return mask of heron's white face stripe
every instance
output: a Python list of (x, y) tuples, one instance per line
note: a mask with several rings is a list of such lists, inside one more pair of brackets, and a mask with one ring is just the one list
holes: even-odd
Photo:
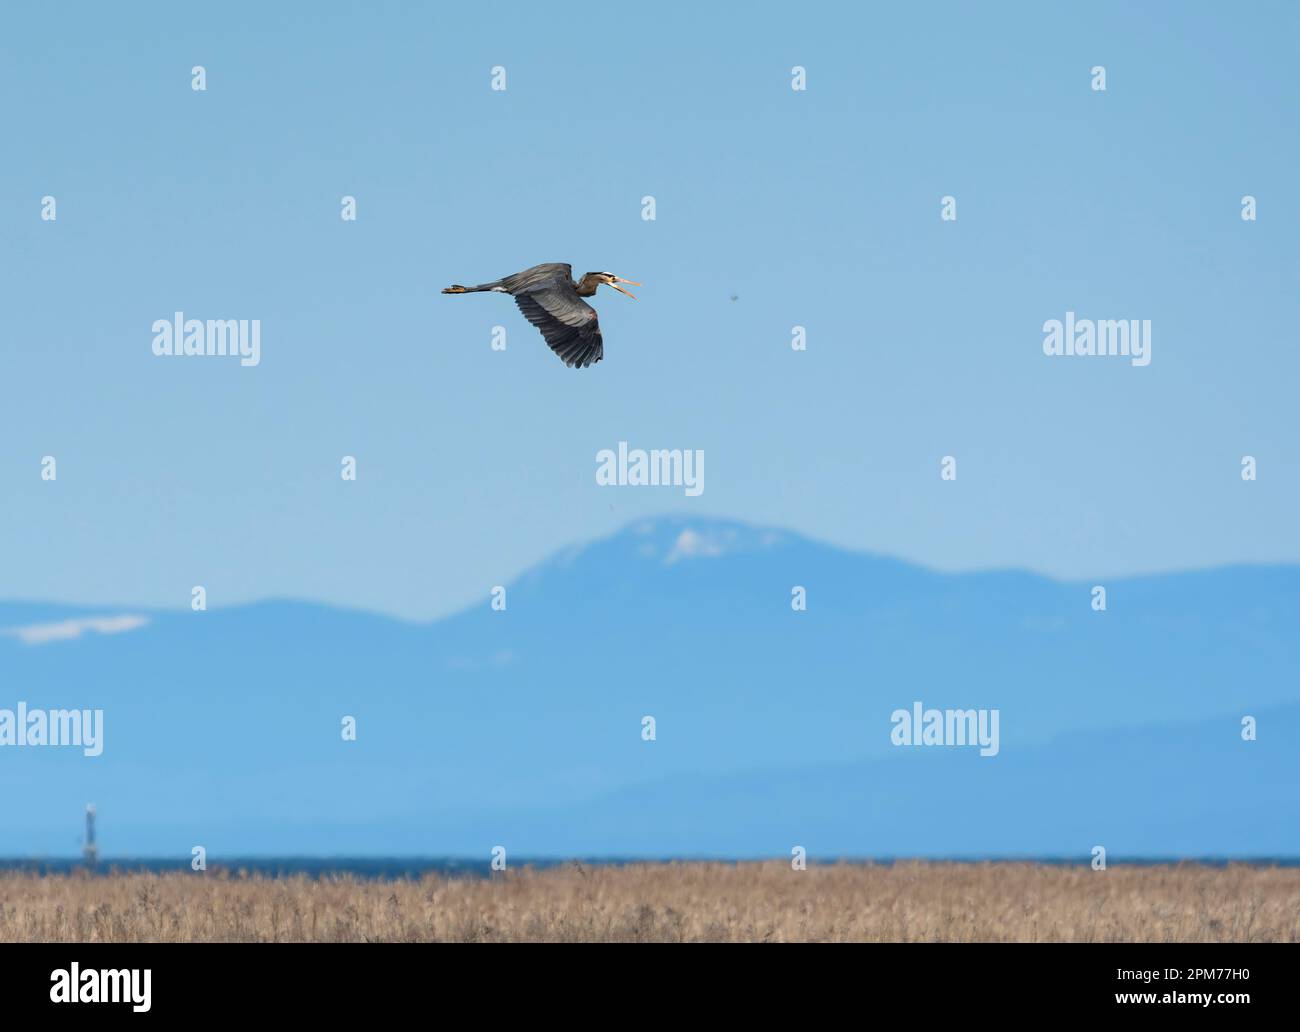
[(501, 286), (491, 287), (491, 292), (495, 292), (508, 293), (507, 289)]

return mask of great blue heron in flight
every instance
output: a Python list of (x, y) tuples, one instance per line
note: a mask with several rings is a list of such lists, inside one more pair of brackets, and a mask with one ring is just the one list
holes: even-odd
[(617, 284), (642, 285), (606, 272), (587, 272), (580, 281), (573, 281), (571, 265), (567, 263), (545, 263), (493, 282), (471, 287), (453, 285), (443, 290), (444, 295), (488, 291), (511, 294), (526, 319), (540, 330), (548, 345), (569, 367), (584, 368), (603, 359), (603, 344), (596, 311), (581, 298), (595, 296), (599, 284), (605, 284), (635, 299), (634, 295)]

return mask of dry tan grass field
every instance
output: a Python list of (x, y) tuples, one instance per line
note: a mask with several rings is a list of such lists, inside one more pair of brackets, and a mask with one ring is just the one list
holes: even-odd
[(837, 865), (794, 871), (784, 862), (731, 864), (686, 862), (513, 871), (489, 879), (429, 877), (416, 881), (265, 879), (221, 872), (106, 876), (0, 874), (0, 941), (422, 941), (775, 942), (804, 941), (1153, 941), (1157, 942), (1300, 941), (1300, 869), (1240, 865), (1218, 868), (1190, 864), (1153, 867), (1113, 866), (1105, 872), (1028, 863)]

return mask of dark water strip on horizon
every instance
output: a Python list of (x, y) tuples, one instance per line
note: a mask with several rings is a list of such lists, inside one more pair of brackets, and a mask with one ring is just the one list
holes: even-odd
[[(252, 857), (209, 861), (206, 874), (271, 878), (304, 876), (313, 879), (344, 877), (372, 880), (418, 879), (428, 875), (451, 877), (487, 877), (493, 874), (487, 858), (444, 858)], [(12, 872), (59, 875), (92, 870), (96, 874), (191, 872), (190, 859), (128, 858), (103, 858), (90, 869), (82, 859), (66, 858), (28, 859), (0, 858), (0, 873)], [(645, 863), (735, 863), (768, 862), (778, 858), (630, 858), (510, 858), (509, 870), (554, 868), (579, 864), (592, 868)], [(1014, 857), (960, 858), (901, 857), (897, 858), (850, 858), (808, 861), (811, 866), (841, 864), (890, 866), (899, 862), (958, 863), (1037, 863), (1052, 866), (1088, 866), (1089, 859)], [(1174, 864), (1198, 865), (1222, 868), (1234, 863), (1258, 867), (1300, 867), (1300, 857), (1194, 858), (1108, 858), (1107, 867), (1141, 867)]]

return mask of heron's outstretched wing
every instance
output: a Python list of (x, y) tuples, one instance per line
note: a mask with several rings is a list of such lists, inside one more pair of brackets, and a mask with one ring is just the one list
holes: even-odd
[(572, 289), (572, 269), (569, 263), (544, 263), (503, 278), (500, 282), (509, 293), (526, 293), (544, 289), (561, 289), (565, 287)]
[(603, 359), (603, 344), (596, 311), (581, 299), (568, 282), (562, 286), (548, 287), (514, 294), (515, 301), (525, 318), (540, 330), (548, 345), (569, 367), (585, 368)]

